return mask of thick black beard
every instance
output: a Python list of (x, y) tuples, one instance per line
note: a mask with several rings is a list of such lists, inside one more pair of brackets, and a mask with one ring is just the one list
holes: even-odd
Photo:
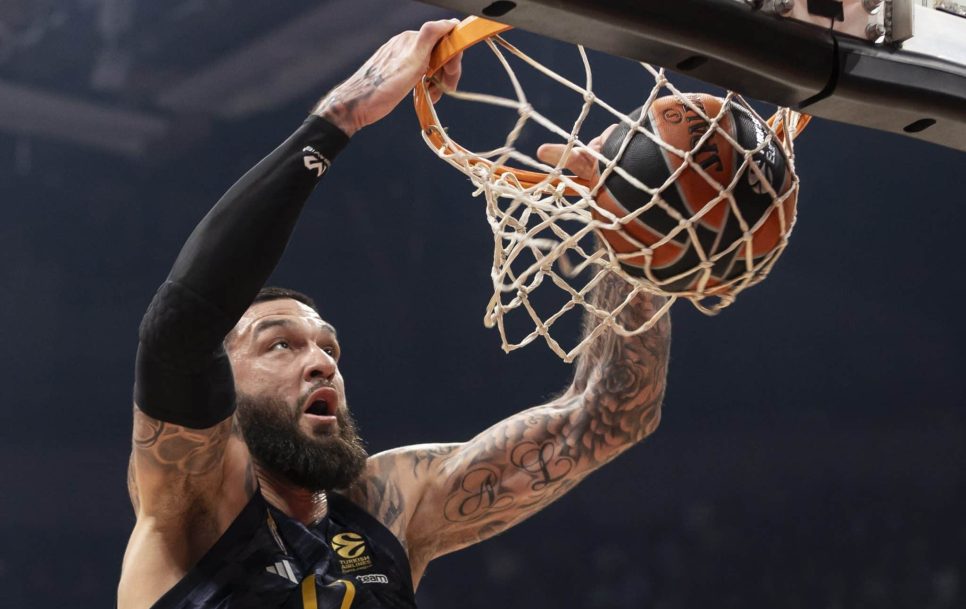
[(346, 409), (340, 409), (337, 415), (339, 434), (311, 437), (302, 432), (298, 425), (300, 411), (281, 400), (260, 398), (239, 394), (237, 398), (237, 421), (243, 437), (254, 460), (260, 465), (299, 487), (312, 491), (344, 489), (357, 479), (364, 469), (368, 455), (358, 434), (356, 424)]

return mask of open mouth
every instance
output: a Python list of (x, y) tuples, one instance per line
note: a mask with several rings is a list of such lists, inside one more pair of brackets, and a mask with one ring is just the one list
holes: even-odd
[(320, 416), (325, 416), (329, 415), (329, 409), (328, 402), (324, 400), (316, 400), (307, 408), (305, 412), (309, 414)]
[(330, 387), (323, 387), (312, 393), (307, 399), (307, 405), (304, 409), (304, 414), (321, 417), (333, 417), (336, 413), (338, 402), (338, 395), (334, 389)]

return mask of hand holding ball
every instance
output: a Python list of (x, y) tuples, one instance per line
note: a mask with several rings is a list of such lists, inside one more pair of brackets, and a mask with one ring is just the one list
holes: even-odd
[[(604, 181), (597, 192), (595, 218), (607, 226), (598, 230), (613, 249), (626, 273), (647, 279), (668, 293), (702, 292), (709, 295), (727, 294), (731, 285), (760, 270), (783, 245), (796, 213), (797, 182), (780, 142), (757, 116), (741, 105), (706, 94), (688, 94), (685, 101), (675, 95), (656, 99), (640, 121), (641, 108), (629, 116), (641, 127), (625, 124), (613, 126), (588, 145), (613, 162), (604, 164), (585, 151), (575, 150), (566, 167), (596, 184), (603, 175)], [(547, 145), (537, 152), (545, 162), (559, 162), (562, 147)]]

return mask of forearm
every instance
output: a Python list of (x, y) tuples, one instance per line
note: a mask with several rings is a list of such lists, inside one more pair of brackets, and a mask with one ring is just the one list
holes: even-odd
[(233, 326), (277, 265), (305, 202), (315, 187), (324, 168), (347, 143), (348, 138), (334, 126), (313, 115), (305, 121), (294, 134), (235, 183), (199, 224), (188, 239), (173, 266), (167, 281), (179, 283), (221, 310)]
[[(666, 316), (647, 331), (633, 337), (622, 337), (611, 331), (603, 332), (579, 359), (574, 383), (565, 394), (549, 403), (529, 409), (504, 420), (462, 445), (448, 447), (444, 455), (415, 450), (395, 457), (408, 465), (401, 487), (428, 489), (409, 533), (416, 547), (424, 546), (433, 557), (492, 536), (539, 511), (577, 485), (585, 477), (652, 433), (659, 423), (668, 365), (670, 322)], [(649, 295), (636, 296), (621, 313), (621, 322), (638, 327), (663, 305), (663, 300)], [(612, 309), (630, 294), (623, 281), (612, 275), (601, 283), (593, 297), (598, 307)]]
[[(604, 436), (609, 444), (635, 443), (657, 428), (666, 385), (670, 343), (670, 317), (665, 313), (652, 328), (635, 336), (623, 337), (612, 331), (604, 331), (588, 347), (576, 364), (572, 392), (582, 396), (580, 407), (595, 433)], [(618, 321), (626, 328), (640, 327), (664, 305), (664, 297), (643, 293), (636, 296), (619, 314)], [(592, 303), (602, 310), (612, 310), (625, 300), (632, 287), (614, 274), (608, 274), (592, 293)], [(596, 320), (589, 316), (585, 320), (585, 334)]]
[(346, 135), (319, 117), (310, 117), (295, 133), (233, 185), (192, 232), (176, 260), (164, 284), (158, 290), (142, 321), (136, 375), (135, 400), (140, 408), (155, 418), (194, 427), (207, 427), (231, 415), (235, 402), (230, 368), (221, 344), (276, 266), (305, 203), (327, 165), (348, 141)]
[[(151, 304), (141, 326), (135, 397), (138, 407), (155, 418), (194, 427), (213, 425), (231, 414), (234, 401), (231, 372), (221, 344), (278, 262), (304, 203), (327, 164), (346, 143), (348, 135), (388, 114), (417, 84), (428, 67), (430, 54), (437, 41), (454, 27), (456, 21), (437, 21), (424, 24), (419, 31), (399, 34), (382, 46), (359, 70), (326, 96), (316, 107), (312, 116), (294, 135), (233, 186), (190, 236), (168, 277)], [(455, 88), (459, 68), (450, 72), (448, 86)], [(182, 403), (187, 399), (200, 405), (196, 412)]]

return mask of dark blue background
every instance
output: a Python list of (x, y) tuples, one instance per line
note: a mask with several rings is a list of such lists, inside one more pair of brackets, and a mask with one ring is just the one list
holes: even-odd
[[(769, 279), (716, 318), (705, 318), (683, 302), (674, 308), (671, 369), (663, 422), (657, 435), (607, 467), (543, 514), (495, 540), (432, 564), (419, 591), (424, 607), (694, 607), (713, 602), (721, 606), (850, 607), (954, 607), (964, 602), (964, 462), (962, 230), (966, 222), (962, 154), (887, 134), (816, 120), (798, 142), (799, 217), (790, 246)], [(330, 83), (306, 98), (244, 120), (212, 122), (207, 137), (163, 161), (120, 157), (67, 143), (29, 138), (29, 163), (24, 164), (23, 139), (0, 135), (0, 299), (3, 375), (0, 415), (0, 606), (104, 607), (112, 604), (123, 548), (134, 521), (124, 483), (129, 446), (132, 372), (138, 319), (192, 226), (235, 179), (291, 132)], [(508, 356), (500, 352), (498, 335), (480, 324), (489, 294), (490, 231), (468, 182), (424, 147), (408, 100), (390, 118), (357, 134), (312, 198), (273, 282), (309, 292), (340, 331), (349, 400), (372, 452), (410, 443), (464, 440), (513, 412), (546, 400), (565, 386), (572, 371), (540, 343)], [(510, 39), (556, 65), (574, 66), (572, 48), (517, 32)], [(621, 84), (634, 65), (602, 59), (598, 82)], [(467, 86), (483, 86), (495, 73), (468, 57)], [(628, 109), (643, 99), (633, 88), (617, 86), (615, 105)], [(495, 127), (464, 115), (461, 127), (485, 138)]]

